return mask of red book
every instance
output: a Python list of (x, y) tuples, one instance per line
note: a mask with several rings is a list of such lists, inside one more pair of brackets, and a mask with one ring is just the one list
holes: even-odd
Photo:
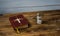
[(14, 28), (25, 25), (29, 24), (28, 20), (22, 15), (17, 15), (15, 16), (11, 16), (9, 19), (12, 26)]

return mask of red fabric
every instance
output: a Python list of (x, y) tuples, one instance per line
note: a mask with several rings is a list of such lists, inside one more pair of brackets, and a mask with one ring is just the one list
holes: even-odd
[[(9, 18), (10, 22), (13, 27), (13, 28), (17, 27), (28, 24), (29, 23), (27, 19), (22, 15), (15, 15), (17, 16), (13, 16)], [(16, 20), (17, 18), (21, 18), (20, 22), (21, 20), (21, 23), (18, 23), (18, 21), (13, 21)]]

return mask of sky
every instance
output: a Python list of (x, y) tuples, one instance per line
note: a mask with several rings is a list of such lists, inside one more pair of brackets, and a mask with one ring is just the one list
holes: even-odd
[[(14, 13), (23, 12), (36, 11), (51, 10), (53, 10), (60, 9), (60, 5), (60, 0), (0, 0), (0, 14), (3, 13)], [(59, 5), (59, 6), (44, 6), (46, 5)], [(40, 6), (41, 7), (36, 7), (36, 6)], [(33, 6), (33, 7), (32, 8), (32, 6)], [(34, 6), (35, 6), (35, 7), (34, 8)]]

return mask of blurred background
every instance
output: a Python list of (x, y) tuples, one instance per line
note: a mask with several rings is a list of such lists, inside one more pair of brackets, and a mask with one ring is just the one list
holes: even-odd
[(33, 11), (39, 11), (52, 10), (59, 10), (60, 8), (60, 0), (0, 0), (0, 14), (11, 13), (26, 12)]
[[(60, 0), (0, 0), (0, 36), (60, 36)], [(21, 31), (22, 33), (21, 34), (16, 34), (11, 25), (11, 23), (9, 22), (9, 18), (10, 16), (14, 16), (20, 14), (24, 15), (28, 20), (31, 23), (32, 26), (30, 28), (26, 30), (25, 29), (23, 31)], [(37, 16), (36, 13), (39, 13), (39, 16), (43, 17), (41, 19), (42, 20), (42, 24), (39, 25), (37, 25), (36, 21), (37, 20), (36, 17)], [(22, 12), (29, 12), (29, 13), (22, 13)], [(32, 11), (34, 11), (32, 12)], [(10, 14), (10, 13), (12, 13)], [(34, 13), (32, 14), (32, 13)], [(2, 16), (2, 15), (4, 15)], [(49, 11), (48, 11), (49, 10)], [(24, 31), (24, 32), (23, 32)]]

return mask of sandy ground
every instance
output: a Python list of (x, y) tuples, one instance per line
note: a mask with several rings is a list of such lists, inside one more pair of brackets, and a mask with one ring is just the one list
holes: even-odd
[[(17, 13), (18, 14), (4, 14), (4, 16), (0, 16), (0, 36), (60, 36), (60, 11), (44, 11), (46, 12), (41, 13), (43, 12), (37, 12), (25, 13), (19, 13), (20, 14), (22, 14), (28, 19), (32, 26), (24, 31), (18, 34), (14, 31), (9, 21), (9, 17), (15, 15), (19, 14)], [(36, 18), (36, 13), (40, 13), (40, 16), (42, 16), (42, 20), (43, 20), (42, 24), (37, 25), (36, 23), (36, 19), (35, 16)], [(28, 30), (28, 31), (27, 32), (27, 30)]]

